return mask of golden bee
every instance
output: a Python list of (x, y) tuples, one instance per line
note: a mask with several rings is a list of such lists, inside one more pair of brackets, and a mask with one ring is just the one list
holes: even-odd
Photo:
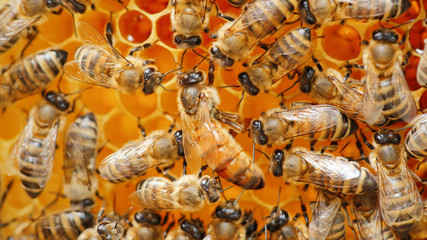
[(144, 240), (146, 239), (151, 240), (163, 240), (164, 236), (163, 231), (161, 225), (162, 218), (160, 214), (152, 212), (144, 211), (139, 211), (134, 214), (134, 219), (132, 222), (132, 227), (127, 230), (125, 240)]
[(297, 8), (298, 0), (286, 0), (282, 1), (276, 0), (256, 0), (246, 4), (242, 14), (236, 19), (223, 25), (219, 30), (217, 34), (218, 39), (209, 50), (211, 60), (223, 67), (231, 67), (236, 62), (241, 60), (251, 53), (254, 47), (265, 37), (273, 33), (279, 29), (287, 19), (289, 19), (296, 8)]
[(412, 158), (423, 161), (427, 156), (427, 133), (426, 129), (427, 119), (427, 114), (423, 114), (414, 118), (411, 124), (413, 124), (413, 127), (410, 132), (406, 135), (405, 142), (405, 146), (407, 154)]
[(410, 0), (358, 0), (354, 1), (344, 0), (302, 0), (299, 4), (298, 9), (301, 15), (302, 21), (310, 25), (321, 25), (333, 21), (339, 21), (351, 19), (360, 20), (375, 20), (373, 19), (385, 20), (398, 17), (407, 11), (411, 6)]
[(415, 182), (416, 175), (412, 173), (407, 164), (408, 158), (399, 134), (394, 131), (385, 129), (381, 129), (374, 134), (374, 148), (369, 157), (371, 165), (378, 174), (378, 184), (379, 206), (381, 217), (386, 224), (391, 227), (399, 235), (403, 237), (407, 237), (411, 228), (416, 222), (421, 220), (423, 216), (423, 205), (422, 198)]
[(173, 181), (160, 177), (154, 177), (142, 180), (138, 183), (136, 192), (135, 192), (129, 196), (131, 204), (155, 211), (170, 211), (181, 210), (187, 212), (192, 212), (199, 211), (204, 205), (205, 200), (207, 200), (211, 203), (214, 203), (218, 201), (220, 197), (220, 189), (218, 183), (213, 179), (206, 175), (199, 177), (199, 178), (195, 175), (185, 175)]
[(302, 137), (310, 139), (325, 140), (334, 140), (346, 138), (355, 132), (358, 128), (357, 123), (352, 119), (341, 113), (338, 108), (330, 105), (312, 105), (304, 107), (290, 110), (276, 109), (272, 109), (258, 119), (251, 120), (250, 130), (257, 144), (270, 146), (275, 145), (282, 145), (287, 143), (291, 138)]
[(252, 158), (244, 152), (240, 145), (236, 142), (226, 129), (218, 121), (226, 124), (237, 132), (241, 132), (243, 128), (237, 121), (239, 118), (238, 114), (224, 112), (216, 108), (220, 101), (217, 90), (213, 86), (209, 86), (203, 83), (204, 75), (201, 71), (192, 71), (180, 74), (178, 78), (180, 87), (178, 94), (178, 107), (183, 125), (183, 145), (186, 158), (189, 162), (190, 170), (192, 165), (200, 166), (203, 159), (209, 167), (215, 171), (219, 176), (236, 185), (246, 189), (259, 189), (264, 187), (265, 183), (263, 174), (260, 168), (254, 164)]
[(373, 38), (363, 53), (363, 60), (366, 71), (363, 106), (365, 119), (368, 124), (372, 124), (376, 123), (382, 114), (390, 120), (402, 120), (408, 122), (412, 120), (416, 114), (416, 107), (415, 102), (409, 89), (401, 65), (403, 62), (403, 55), (402, 51), (399, 47), (398, 40), (398, 36), (392, 29), (377, 29), (372, 34)]
[(182, 147), (182, 132), (180, 129), (173, 134), (171, 131), (160, 130), (154, 131), (144, 139), (130, 142), (125, 145), (119, 150), (105, 158), (101, 163), (99, 167), (101, 177), (114, 183), (118, 183), (130, 180), (143, 175), (151, 168), (155, 168), (160, 171), (164, 172), (174, 166), (176, 160), (178, 160), (183, 157), (184, 153)]
[(81, 21), (77, 26), (77, 31), (79, 38), (83, 39), (86, 44), (78, 48), (75, 54), (75, 60), (65, 64), (64, 69), (67, 74), (75, 80), (85, 83), (106, 88), (112, 88), (124, 93), (135, 93), (140, 87), (145, 94), (152, 94), (161, 83), (163, 78), (163, 74), (159, 72), (153, 64), (153, 60), (143, 60), (140, 58), (132, 56), (124, 57), (114, 48), (104, 36), (87, 23)]
[(9, 158), (10, 168), (10, 173), (16, 173), (21, 179), (22, 185), (24, 189), (30, 197), (35, 198), (42, 192), (50, 177), (52, 170), (55, 152), (56, 139), (59, 127), (65, 120), (65, 115), (74, 109), (69, 110), (71, 106), (65, 95), (66, 94), (50, 91), (43, 95), (44, 99), (35, 106), (30, 112), (28, 121), (25, 127), (14, 146)]
[(416, 77), (417, 81), (420, 86), (427, 87), (427, 39), (425, 40), (424, 41), (424, 50), (420, 58), (417, 68)]
[(327, 153), (322, 154), (309, 151), (303, 148), (296, 147), (285, 152), (281, 150), (275, 150), (270, 161), (270, 172), (277, 177), (282, 176), (287, 180), (296, 184), (311, 184), (317, 187), (334, 193), (351, 194), (362, 194), (369, 191), (373, 191), (377, 189), (377, 183), (375, 177), (365, 168), (360, 166), (357, 162), (353, 162), (343, 157), (336, 157)]
[(164, 240), (204, 240), (205, 232), (204, 226), (202, 221), (199, 219), (188, 219), (182, 218), (178, 221), (179, 225), (179, 228), (175, 229), (167, 234), (166, 239)]
[(192, 49), (198, 46), (202, 43), (202, 31), (207, 33), (209, 29), (208, 27), (209, 21), (209, 11), (208, 0), (171, 0), (171, 6), (175, 7), (172, 9), (171, 18), (171, 23), (173, 34), (173, 41), (178, 48)]
[(94, 113), (88, 113), (77, 118), (75, 122), (70, 125), (65, 136), (64, 159), (64, 194), (70, 201), (72, 207), (87, 210), (95, 206), (95, 201), (94, 197), (98, 188), (98, 182), (95, 173), (96, 170), (95, 161), (97, 153), (98, 132), (97, 122)]
[(267, 92), (276, 85), (284, 76), (310, 59), (313, 46), (311, 39), (311, 33), (309, 28), (297, 28), (288, 32), (278, 39), (276, 41), (266, 52), (252, 61), (246, 71), (239, 74), (239, 81), (246, 92), (251, 95), (257, 95), (260, 90)]
[(59, 49), (50, 49), (48, 50), (41, 51), (33, 55), (28, 56), (5, 68), (4, 68), (0, 77), (0, 108), (5, 108), (11, 103), (42, 91), (61, 73), (68, 54), (65, 50)]

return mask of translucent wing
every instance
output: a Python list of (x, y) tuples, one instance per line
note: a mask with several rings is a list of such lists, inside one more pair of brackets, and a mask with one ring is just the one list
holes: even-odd
[(352, 211), (352, 212), (356, 219), (359, 238), (362, 239), (381, 239), (381, 231), (378, 230), (381, 229), (381, 220), (378, 207), (373, 211), (373, 212), (369, 219), (365, 219), (367, 218), (359, 211), (351, 207)]
[[(333, 16), (332, 21), (338, 21), (348, 19), (364, 19), (381, 18), (390, 8), (383, 6), (387, 3), (394, 5), (394, 1), (384, 1), (356, 0), (335, 0), (337, 8)], [(393, 6), (390, 6), (391, 9)]]
[(366, 72), (365, 83), (364, 94), (363, 111), (365, 119), (368, 124), (373, 125), (377, 121), (381, 114), (384, 107), (385, 99), (381, 95), (379, 90), (380, 86), (380, 81), (373, 68), (371, 61), (368, 61)]
[(273, 113), (272, 116), (281, 118), (285, 120), (289, 123), (289, 127), (283, 139), (288, 139), (309, 134), (329, 129), (336, 126), (339, 117), (341, 117), (341, 114), (338, 108), (328, 105), (313, 105), (306, 107), (285, 111)]
[(344, 83), (338, 79), (332, 76), (329, 77), (329, 78), (337, 91), (337, 96), (341, 96), (338, 101), (336, 106), (340, 108), (344, 112), (350, 116), (358, 119), (364, 121), (363, 114), (363, 94), (355, 90)]
[(334, 221), (335, 217), (340, 209), (342, 200), (338, 198), (331, 199), (329, 202), (327, 198), (320, 190), (318, 196), (318, 197), (314, 207), (312, 211), (313, 212), (312, 219), (309, 226), (309, 239), (312, 240), (316, 239), (317, 240), (321, 240), (326, 239), (330, 231)]
[[(419, 222), (423, 215), (423, 205), (421, 196), (410, 172), (411, 170), (406, 166), (406, 161), (402, 161), (400, 164), (401, 174), (393, 176), (389, 176), (384, 168), (377, 161), (379, 198), (381, 216), (385, 223), (389, 226), (397, 222), (400, 215), (410, 217)], [(400, 214), (396, 214), (396, 210), (402, 213)]]
[(424, 42), (424, 51), (423, 51), (417, 67), (416, 78), (419, 85), (422, 86), (426, 87), (427, 85), (427, 39), (425, 39)]
[[(391, 78), (391, 81), (393, 89), (392, 89), (395, 93), (396, 96), (400, 96), (400, 101), (395, 105), (400, 105), (402, 101), (402, 103), (407, 103), (405, 108), (406, 110), (406, 114), (400, 118), (406, 122), (410, 122), (416, 115), (416, 111), (417, 113), (415, 102), (412, 95), (410, 90), (407, 84), (405, 76), (401, 67), (399, 63), (396, 60), (393, 70), (393, 74)], [(401, 107), (399, 106), (393, 106), (396, 107)]]
[(411, 131), (411, 134), (406, 135), (406, 141), (407, 143), (409, 137), (413, 138), (410, 140), (415, 144), (407, 144), (405, 145), (408, 150), (413, 152), (417, 152), (423, 147), (427, 144), (425, 138), (426, 140), (427, 134), (427, 114), (421, 114), (423, 115), (419, 115), (412, 120), (410, 124), (414, 125)]
[[(310, 173), (307, 173), (299, 177), (298, 177), (297, 181), (302, 182), (314, 184), (320, 187), (326, 187), (341, 188), (341, 189), (354, 187), (354, 185), (357, 185), (358, 181), (349, 181), (350, 184), (343, 185), (342, 182), (346, 180), (358, 179), (360, 176), (360, 171), (355, 165), (344, 158), (330, 156), (328, 155), (318, 155), (299, 151), (294, 153), (300, 157), (313, 167), (314, 171)], [(330, 181), (325, 181), (326, 178)]]

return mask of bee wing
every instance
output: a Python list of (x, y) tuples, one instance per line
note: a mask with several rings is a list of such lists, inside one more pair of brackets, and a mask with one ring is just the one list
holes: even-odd
[(363, 109), (364, 117), (367, 123), (371, 125), (375, 123), (380, 116), (384, 107), (385, 99), (384, 100), (379, 91), (380, 85), (380, 81), (373, 68), (371, 61), (368, 61), (366, 72), (365, 83), (364, 94)]
[(417, 113), (415, 102), (412, 95), (410, 90), (407, 84), (405, 76), (401, 67), (399, 63), (396, 60), (393, 70), (393, 74), (391, 79), (393, 90), (396, 94), (394, 95), (399, 96), (400, 96), (400, 101), (398, 102), (406, 102), (408, 103), (406, 107), (406, 114), (401, 118), (406, 122), (410, 122), (416, 115), (416, 111)]
[[(155, 161), (150, 157), (144, 158), (144, 156), (148, 153), (149, 149), (157, 138), (158, 137), (152, 137), (147, 139), (134, 141), (125, 144), (122, 148), (108, 156), (102, 161), (99, 167), (100, 175), (103, 179), (111, 180), (118, 179), (118, 177), (113, 177), (108, 174), (109, 165), (114, 165), (117, 170), (123, 174), (119, 178), (125, 178), (135, 174), (136, 169), (141, 172), (146, 170), (150, 168), (158, 166), (163, 163), (160, 159)], [(137, 159), (137, 162), (133, 161), (133, 159)], [(128, 172), (128, 175), (124, 174)]]
[(361, 212), (352, 208), (352, 212), (355, 217), (357, 221), (358, 235), (359, 239), (381, 239), (382, 235), (380, 230), (386, 226), (381, 226), (381, 219), (378, 208), (376, 208), (372, 214), (369, 219), (366, 219), (364, 215), (360, 213)]
[(407, 135), (406, 138), (412, 137), (412, 142), (417, 144), (406, 144), (406, 148), (411, 151), (419, 151), (420, 146), (422, 146), (425, 141), (425, 136), (427, 133), (427, 114), (417, 115), (409, 124), (414, 125), (411, 131), (413, 133)]
[[(356, 179), (360, 177), (360, 171), (355, 165), (344, 158), (334, 157), (327, 155), (319, 155), (303, 152), (295, 152), (296, 155), (300, 157), (311, 165), (316, 171), (309, 173), (305, 174), (298, 178), (298, 181), (302, 182), (311, 183), (321, 186), (325, 186), (325, 184), (329, 187), (340, 188), (349, 188), (353, 187), (352, 185), (332, 184), (335, 182), (342, 183), (342, 181)], [(325, 182), (325, 178), (331, 179), (326, 184)], [(319, 174), (320, 170), (323, 174)]]
[[(387, 174), (385, 169), (377, 163), (378, 174), (379, 204), (382, 218), (387, 225), (390, 226), (396, 222), (400, 215), (405, 216), (407, 215), (417, 221), (421, 219), (423, 215), (423, 203), (418, 189), (410, 172), (411, 170), (407, 167), (406, 162), (401, 163), (401, 175), (396, 177), (391, 177)], [(401, 211), (402, 214), (396, 214), (396, 210)], [(400, 187), (396, 187), (396, 183), (402, 186)], [(403, 198), (404, 202), (401, 201)]]
[[(277, 70), (272, 78), (272, 84), (274, 84), (283, 78), (283, 77), (294, 69), (300, 66), (310, 59), (311, 54), (308, 50), (306, 55), (303, 53), (307, 52), (301, 49), (299, 53), (296, 49), (300, 48), (299, 46), (295, 46), (295, 48), (292, 48), (292, 51), (284, 52), (280, 43), (284, 42), (279, 40), (268, 50), (272, 53), (266, 53), (267, 57), (269, 54), (274, 59), (288, 59), (288, 61), (282, 61)], [(266, 58), (266, 64), (271, 65), (271, 59)], [(305, 55), (302, 58), (298, 55), (301, 55), (303, 54)], [(294, 59), (300, 59), (296, 62)]]
[[(363, 94), (355, 90), (347, 85), (343, 82), (336, 78), (332, 76), (330, 76), (332, 83), (336, 88), (338, 93), (337, 95), (342, 96), (340, 100), (340, 108), (351, 116), (358, 116), (362, 114), (363, 108)], [(358, 119), (364, 121), (363, 116), (362, 119)]]
[(330, 231), (334, 221), (335, 217), (340, 209), (342, 201), (341, 199), (337, 198), (331, 201), (328, 201), (321, 190), (319, 190), (319, 194), (314, 207), (312, 211), (312, 219), (309, 225), (309, 239), (326, 239)]
[[(372, 18), (377, 18), (383, 16), (389, 8), (384, 7), (384, 1), (358, 0), (335, 0), (337, 6), (346, 6), (345, 8), (341, 7), (338, 7), (334, 13), (332, 20), (336, 21), (348, 19), (367, 19), (367, 17)], [(354, 11), (354, 8), (362, 9), (359, 11)], [(365, 13), (369, 13), (368, 15)]]
[(293, 126), (288, 129), (286, 138), (284, 139), (288, 139), (309, 134), (325, 130), (333, 127), (337, 125), (337, 116), (341, 115), (340, 111), (336, 107), (328, 105), (314, 105), (296, 109), (273, 113), (272, 116), (281, 118), (289, 122), (293, 122)]

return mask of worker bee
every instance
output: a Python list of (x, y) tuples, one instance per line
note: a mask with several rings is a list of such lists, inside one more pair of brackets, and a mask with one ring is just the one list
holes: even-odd
[(85, 83), (103, 87), (117, 89), (123, 93), (133, 93), (142, 87), (142, 91), (146, 94), (152, 94), (157, 86), (161, 84), (164, 75), (158, 71), (156, 67), (152, 64), (153, 60), (143, 60), (137, 57), (129, 56), (125, 58), (113, 47), (105, 37), (87, 23), (81, 21), (77, 26), (77, 31), (78, 35), (86, 44), (78, 48), (75, 54), (75, 60), (65, 64), (64, 68), (66, 73), (75, 80)]
[(242, 14), (236, 19), (223, 25), (219, 30), (217, 34), (218, 38), (209, 51), (211, 60), (217, 63), (223, 67), (231, 67), (236, 62), (249, 55), (255, 46), (262, 39), (278, 30), (283, 24), (292, 14), (297, 7), (297, 0), (286, 0), (282, 1), (274, 0), (255, 0), (246, 5)]
[(374, 134), (374, 148), (369, 157), (372, 166), (378, 173), (378, 179), (379, 205), (381, 216), (384, 221), (388, 226), (392, 227), (394, 231), (403, 237), (407, 237), (410, 230), (414, 223), (421, 220), (423, 216), (423, 205), (421, 196), (414, 179), (415, 176), (411, 171), (407, 165), (408, 158), (399, 134), (394, 131), (385, 129), (381, 129)]
[(420, 58), (417, 68), (416, 77), (417, 81), (420, 86), (427, 87), (427, 39), (424, 40), (424, 46), (425, 44), (424, 50)]
[(327, 153), (322, 154), (308, 151), (303, 148), (293, 148), (285, 152), (279, 150), (275, 150), (270, 161), (270, 172), (277, 177), (281, 176), (295, 184), (312, 184), (317, 187), (334, 193), (353, 194), (360, 194), (377, 189), (377, 183), (375, 178), (366, 168), (362, 167), (356, 162), (352, 162), (343, 157), (336, 157)]
[(315, 24), (319, 26), (332, 21), (338, 21), (350, 19), (361, 20), (371, 20), (376, 19), (385, 20), (398, 17), (407, 11), (411, 6), (410, 0), (377, 0), (379, 1), (363, 0), (352, 1), (346, 0), (303, 0), (299, 2), (298, 10), (301, 15), (302, 21), (310, 25), (314, 25)]
[(96, 168), (95, 164), (95, 160), (97, 152), (96, 149), (98, 141), (98, 131), (97, 122), (94, 113), (88, 113), (77, 118), (75, 122), (70, 125), (65, 136), (64, 157), (64, 194), (70, 201), (72, 207), (75, 207), (90, 210), (95, 204), (94, 197), (98, 186), (97, 179), (95, 175)]
[(133, 223), (132, 221), (132, 226), (126, 233), (126, 240), (162, 240), (164, 239), (163, 235), (163, 231), (161, 227), (161, 222), (162, 218), (160, 214), (152, 212), (144, 211), (139, 211), (135, 213)]
[(3, 70), (0, 76), (0, 108), (5, 108), (11, 103), (26, 97), (40, 92), (50, 84), (62, 70), (64, 64), (67, 58), (67, 52), (61, 49), (51, 49), (49, 50), (41, 51), (33, 55), (28, 56), (21, 60), (3, 69)]
[(275, 145), (283, 145), (291, 139), (298, 137), (303, 137), (311, 139), (324, 140), (334, 140), (346, 138), (355, 132), (358, 128), (357, 123), (352, 119), (341, 113), (338, 108), (328, 105), (311, 105), (304, 107), (290, 110), (276, 109), (272, 109), (258, 119), (251, 120), (250, 130), (257, 144), (270, 146)]
[(251, 95), (257, 95), (260, 90), (267, 92), (277, 84), (284, 76), (310, 59), (311, 54), (313, 47), (311, 40), (311, 33), (309, 28), (297, 28), (288, 32), (277, 40), (267, 51), (250, 63), (246, 71), (239, 74), (239, 81), (247, 93)]
[(189, 161), (189, 165), (200, 166), (202, 159), (220, 176), (236, 185), (246, 189), (259, 189), (263, 187), (265, 183), (263, 174), (261, 170), (243, 150), (240, 145), (236, 142), (226, 129), (219, 124), (218, 120), (233, 128), (237, 132), (241, 132), (243, 128), (237, 121), (239, 118), (238, 114), (224, 112), (216, 108), (220, 101), (217, 90), (213, 86), (209, 86), (203, 83), (204, 77), (202, 71), (190, 71), (179, 75), (178, 81), (181, 87), (178, 93), (178, 106), (183, 124), (183, 144), (185, 156)]
[(382, 222), (378, 206), (378, 191), (371, 191), (364, 194), (358, 195), (353, 195), (351, 200), (350, 209), (355, 217), (356, 228), (358, 237), (362, 240), (375, 239), (379, 239), (392, 240), (397, 239), (390, 227)]
[(88, 228), (92, 226), (93, 221), (93, 217), (92, 213), (80, 210), (69, 210), (51, 214), (50, 214), (41, 218), (34, 222), (34, 226), (36, 239), (42, 240), (53, 239), (77, 239), (81, 232)]
[(205, 240), (204, 236), (205, 236), (204, 224), (203, 223), (200, 219), (185, 219), (183, 216), (178, 222), (180, 226), (179, 228), (172, 231), (168, 233), (165, 240)]
[(427, 145), (426, 136), (427, 132), (426, 130), (427, 118), (427, 114), (423, 114), (413, 118), (415, 119), (410, 123), (414, 125), (411, 131), (407, 135), (405, 139), (405, 145), (407, 154), (412, 158), (416, 159), (421, 160), (427, 157)]
[(325, 191), (319, 190), (317, 198), (312, 209), (312, 219), (309, 225), (309, 239), (323, 239), (332, 240), (345, 239), (346, 230), (345, 229), (345, 221), (344, 214), (342, 208), (342, 199), (333, 196)]
[(99, 168), (101, 177), (114, 183), (118, 183), (133, 179), (146, 173), (148, 169), (155, 168), (163, 172), (164, 172), (174, 166), (175, 161), (183, 157), (184, 153), (182, 147), (182, 130), (176, 131), (174, 134), (170, 131), (158, 130), (153, 132), (146, 138), (142, 140), (132, 141), (123, 146), (121, 149), (110, 155), (103, 160)]
[(277, 206), (275, 206), (270, 213), (266, 224), (266, 228), (270, 234), (270, 238), (268, 239), (275, 240), (303, 240), (308, 239), (308, 230), (306, 225), (301, 222), (297, 220), (301, 214), (296, 214), (293, 219), (290, 219), (289, 215), (287, 211), (283, 209), (281, 209)]
[(200, 45), (202, 41), (202, 30), (208, 32), (209, 17), (208, 12), (208, 0), (172, 0), (170, 5), (174, 7), (172, 10), (171, 17), (171, 23), (173, 34), (173, 41), (178, 48), (194, 48)]
[(28, 121), (23, 131), (15, 144), (9, 157), (9, 161), (11, 166), (10, 173), (16, 170), (16, 174), (21, 178), (22, 185), (24, 189), (30, 197), (35, 198), (40, 194), (46, 185), (50, 177), (52, 170), (55, 150), (56, 140), (58, 129), (65, 120), (65, 114), (72, 112), (73, 108), (67, 112), (66, 111), (70, 108), (70, 104), (65, 94), (50, 91), (43, 95), (44, 99), (31, 110)]
[(387, 29), (378, 29), (373, 32), (373, 39), (364, 51), (363, 56), (363, 60), (366, 70), (364, 97), (364, 116), (368, 124), (374, 124), (382, 114), (391, 120), (396, 120), (401, 119), (408, 122), (414, 118), (416, 114), (416, 108), (415, 103), (407, 84), (405, 76), (401, 67), (403, 60), (403, 54), (397, 42), (398, 36), (393, 30)]
[(253, 218), (253, 214), (252, 210), (245, 210), (241, 223), (241, 225), (245, 227), (246, 235), (245, 239), (248, 240), (253, 240), (258, 239), (258, 232), (256, 231), (258, 226), (257, 220)]
[(185, 175), (172, 182), (170, 180), (160, 177), (154, 177), (142, 180), (138, 184), (135, 192), (130, 195), (130, 202), (134, 205), (147, 209), (158, 211), (173, 211), (179, 209), (183, 211), (190, 212), (199, 211), (204, 205), (204, 201), (207, 199), (210, 203), (214, 203), (218, 201), (220, 197), (220, 189), (218, 183), (213, 179), (206, 175), (199, 177), (199, 178), (195, 175)]

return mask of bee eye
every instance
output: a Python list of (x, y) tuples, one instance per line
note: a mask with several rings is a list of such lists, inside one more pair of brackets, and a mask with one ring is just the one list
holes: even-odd
[(377, 133), (374, 134), (374, 139), (377, 144), (383, 144), (385, 143), (385, 139), (383, 134)]
[(306, 93), (310, 92), (311, 90), (311, 83), (313, 82), (314, 78), (315, 71), (312, 67), (308, 66), (306, 66), (303, 71), (303, 73), (300, 77), (299, 82), (300, 80), (300, 91)]

